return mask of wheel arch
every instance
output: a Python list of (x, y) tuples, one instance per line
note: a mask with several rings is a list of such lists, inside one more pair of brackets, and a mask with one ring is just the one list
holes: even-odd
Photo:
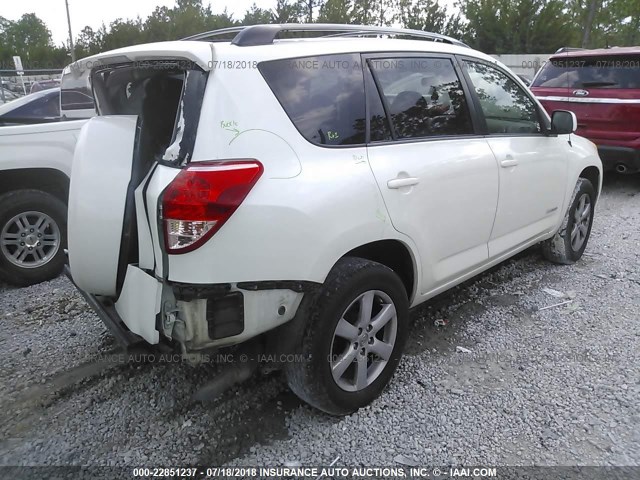
[(68, 201), (69, 186), (70, 180), (68, 176), (59, 170), (50, 168), (23, 168), (17, 169), (2, 170), (2, 174), (0, 177), (0, 195), (13, 191), (25, 189), (31, 189), (40, 190), (50, 194), (58, 198), (67, 205)]
[(583, 169), (578, 177), (589, 180), (592, 184), (596, 191), (596, 200), (600, 194), (600, 172), (598, 168), (594, 166), (590, 166)]
[(417, 286), (417, 278), (418, 278), (415, 258), (409, 246), (399, 240), (393, 239), (385, 239), (372, 242), (356, 247), (344, 254), (341, 258), (349, 256), (361, 258), (379, 263), (393, 270), (400, 278), (405, 287), (410, 305), (413, 301)]

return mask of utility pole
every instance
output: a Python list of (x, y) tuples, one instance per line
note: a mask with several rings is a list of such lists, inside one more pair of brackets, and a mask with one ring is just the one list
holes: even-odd
[(588, 48), (590, 43), (591, 35), (596, 14), (600, 10), (601, 4), (601, 0), (590, 0), (586, 20), (583, 29), (583, 35), (581, 44), (582, 48)]
[(74, 46), (73, 42), (71, 24), (69, 10), (68, 0), (65, 0), (67, 19), (68, 23), (69, 39), (69, 43), (71, 52), (71, 56), (72, 62), (75, 62), (76, 60)]

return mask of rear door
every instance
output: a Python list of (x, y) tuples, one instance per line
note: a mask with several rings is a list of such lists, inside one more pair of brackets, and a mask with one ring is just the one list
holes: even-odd
[(395, 228), (413, 239), (418, 247), (422, 263), (423, 282), (421, 293), (425, 294), (482, 265), (488, 258), (487, 244), (495, 216), (498, 197), (498, 169), (492, 152), (483, 137), (474, 133), (472, 106), (467, 100), (468, 94), (460, 80), (460, 72), (454, 59), (449, 56), (390, 55), (385, 56), (367, 56), (365, 75), (368, 100), (370, 132), (368, 159)]
[(489, 256), (494, 258), (514, 249), (551, 230), (559, 223), (563, 210), (568, 171), (567, 156), (568, 136), (552, 136), (545, 134), (547, 118), (542, 115), (537, 105), (528, 92), (505, 71), (494, 65), (473, 59), (464, 59), (463, 63), (468, 80), (475, 90), (475, 98), (485, 120), (486, 139), (499, 165), (499, 199), (496, 217), (489, 243)]

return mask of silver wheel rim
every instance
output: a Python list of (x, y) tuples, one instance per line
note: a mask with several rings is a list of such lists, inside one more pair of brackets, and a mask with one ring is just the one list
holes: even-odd
[(51, 217), (41, 212), (29, 211), (18, 214), (11, 219), (3, 226), (0, 236), (0, 249), (9, 262), (21, 268), (36, 268), (45, 265), (56, 255), (60, 247), (61, 237), (59, 227)]
[(579, 251), (582, 247), (587, 237), (588, 232), (591, 219), (591, 202), (588, 194), (583, 194), (580, 198), (574, 214), (574, 224), (571, 233), (571, 244), (574, 251)]
[(331, 347), (330, 367), (332, 372), (333, 379), (340, 388), (346, 391), (359, 391), (371, 385), (383, 371), (391, 358), (396, 339), (398, 322), (396, 308), (390, 297), (384, 292), (377, 290), (370, 290), (359, 295), (347, 308), (342, 315), (335, 329)]

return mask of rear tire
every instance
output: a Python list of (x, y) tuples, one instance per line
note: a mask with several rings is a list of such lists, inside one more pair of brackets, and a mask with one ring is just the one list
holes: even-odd
[(285, 372), (290, 388), (305, 402), (329, 414), (342, 415), (351, 413), (375, 400), (389, 382), (400, 360), (408, 332), (408, 301), (406, 289), (397, 274), (392, 270), (378, 263), (354, 257), (344, 257), (332, 269), (319, 293), (303, 302), (299, 314), (305, 316), (302, 338), (294, 352), (302, 357), (285, 365)]
[(596, 197), (595, 189), (591, 182), (584, 178), (579, 178), (571, 198), (568, 211), (558, 232), (551, 238), (542, 243), (542, 251), (545, 258), (555, 263), (567, 265), (573, 264), (581, 258), (586, 248), (592, 227)]
[(62, 271), (65, 262), (67, 206), (59, 199), (48, 193), (37, 190), (16, 190), (0, 196), (0, 279), (10, 284), (21, 287), (30, 285), (54, 278)]

